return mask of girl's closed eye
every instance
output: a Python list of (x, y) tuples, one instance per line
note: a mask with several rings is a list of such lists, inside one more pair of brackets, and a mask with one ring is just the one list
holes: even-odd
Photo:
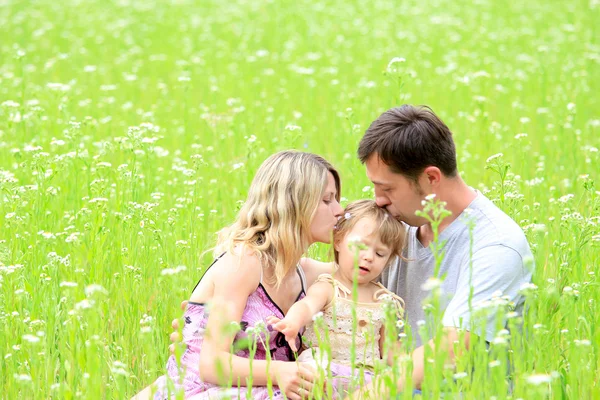
[(386, 254), (381, 252), (376, 252), (376, 254), (377, 256), (382, 258), (386, 256)]

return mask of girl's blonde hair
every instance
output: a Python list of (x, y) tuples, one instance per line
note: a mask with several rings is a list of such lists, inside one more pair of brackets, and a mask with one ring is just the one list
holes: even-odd
[[(386, 267), (390, 265), (397, 257), (402, 257), (402, 253), (406, 240), (406, 230), (405, 226), (394, 218), (384, 209), (378, 206), (374, 200), (359, 200), (348, 204), (344, 211), (343, 215), (338, 221), (334, 235), (334, 243), (340, 243), (353, 228), (360, 219), (367, 218), (371, 219), (375, 222), (376, 228), (372, 234), (377, 236), (382, 243), (390, 249), (391, 253)], [(339, 263), (339, 254), (334, 245), (334, 254), (335, 262)]]
[(311, 153), (289, 150), (276, 153), (263, 162), (251, 183), (246, 201), (240, 210), (234, 223), (219, 232), (215, 255), (227, 251), (233, 251), (235, 246), (240, 244), (249, 249), (258, 256), (263, 268), (271, 269), (273, 273), (269, 275), (269, 283), (280, 285), (284, 278), (296, 265), (310, 244), (310, 229), (312, 221), (327, 184), (328, 172), (333, 175), (337, 191), (336, 197), (339, 201), (341, 187), (339, 174), (331, 164), (321, 157)]

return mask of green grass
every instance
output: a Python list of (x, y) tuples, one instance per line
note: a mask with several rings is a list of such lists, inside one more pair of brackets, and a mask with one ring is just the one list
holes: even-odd
[[(598, 182), (600, 137), (600, 4), (596, 1), (557, 2), (435, 1), (200, 1), (31, 1), (0, 1), (0, 371), (2, 398), (126, 398), (164, 373), (171, 319), (179, 316), (179, 306), (211, 259), (201, 254), (214, 243), (216, 230), (232, 221), (257, 166), (272, 152), (292, 147), (322, 154), (341, 170), (345, 199), (371, 197), (369, 183), (354, 153), (363, 131), (384, 109), (406, 102), (431, 105), (454, 132), (461, 171), (468, 183), (495, 199), (525, 229), (535, 254), (537, 268), (525, 328), (531, 334), (519, 352), (479, 352), (472, 362), (482, 372), (495, 357), (513, 356), (516, 367), (513, 398), (600, 398), (600, 314), (599, 303), (600, 206)], [(464, 390), (466, 398), (505, 398), (507, 386), (492, 366), (486, 374), (458, 380), (450, 390)], [(503, 182), (487, 165), (487, 158), (501, 151), (511, 167)], [(550, 383), (535, 384), (535, 374), (549, 375)], [(325, 257), (324, 246), (310, 252)], [(395, 56), (406, 60), (387, 67)], [(441, 383), (430, 378), (432, 388)]]

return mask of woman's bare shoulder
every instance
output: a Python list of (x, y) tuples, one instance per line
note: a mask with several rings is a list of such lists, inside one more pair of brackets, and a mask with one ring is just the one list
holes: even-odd
[(213, 267), (215, 271), (215, 274), (221, 277), (229, 277), (232, 279), (250, 279), (258, 284), (261, 276), (262, 265), (258, 256), (253, 252), (244, 248), (236, 248), (232, 251), (228, 251), (219, 258)]
[(254, 291), (258, 286), (261, 278), (262, 266), (260, 261), (257, 255), (247, 251), (238, 251), (235, 248), (232, 252), (228, 251), (221, 255), (214, 263), (206, 273), (192, 295), (192, 301), (198, 301), (194, 299), (201, 298), (206, 301), (212, 298), (215, 294), (231, 292), (232, 290), (242, 295), (248, 295)]

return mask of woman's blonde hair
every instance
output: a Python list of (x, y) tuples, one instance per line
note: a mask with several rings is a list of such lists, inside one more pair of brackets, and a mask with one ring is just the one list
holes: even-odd
[[(388, 247), (391, 253), (386, 267), (390, 265), (396, 257), (402, 257), (402, 253), (406, 239), (406, 230), (405, 226), (394, 218), (384, 209), (378, 206), (374, 200), (359, 200), (348, 204), (344, 211), (343, 216), (339, 219), (334, 232), (334, 243), (340, 243), (353, 228), (360, 219), (369, 218), (375, 222), (376, 228), (372, 234), (376, 235), (383, 244)], [(335, 262), (339, 263), (339, 254), (334, 245), (334, 254)]]
[(269, 283), (280, 285), (284, 278), (296, 265), (310, 244), (310, 226), (327, 184), (328, 172), (333, 175), (337, 191), (336, 197), (339, 201), (341, 187), (339, 174), (331, 164), (321, 157), (311, 153), (289, 150), (276, 153), (263, 162), (259, 168), (250, 186), (246, 201), (240, 210), (234, 223), (219, 232), (214, 254), (219, 254), (225, 251), (233, 251), (235, 246), (241, 244), (257, 255), (263, 267), (273, 271), (269, 276)]

